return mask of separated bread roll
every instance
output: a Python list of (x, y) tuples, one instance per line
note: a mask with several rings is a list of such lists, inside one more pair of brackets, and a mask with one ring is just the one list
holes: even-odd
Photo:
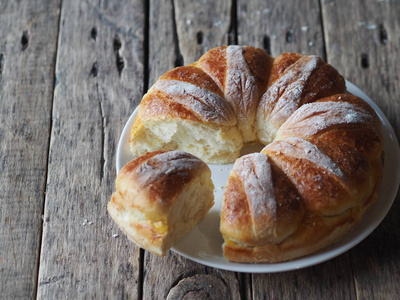
[(190, 231), (202, 220), (214, 203), (213, 186), (211, 179), (211, 172), (207, 165), (195, 156), (181, 151), (156, 151), (137, 158), (125, 165), (118, 174), (116, 181), (116, 192), (114, 192), (108, 205), (108, 212), (112, 218), (135, 244), (157, 255), (164, 256), (168, 250)]

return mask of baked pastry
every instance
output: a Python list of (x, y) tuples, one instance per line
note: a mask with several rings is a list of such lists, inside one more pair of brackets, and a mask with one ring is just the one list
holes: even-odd
[(156, 151), (136, 158), (125, 165), (118, 174), (116, 181), (116, 192), (114, 192), (108, 205), (108, 212), (112, 218), (127, 235), (129, 239), (141, 247), (155, 254), (162, 256), (187, 233), (202, 220), (214, 203), (214, 197), (213, 192), (214, 188), (211, 178), (211, 172), (208, 166), (194, 155), (180, 151)]
[(361, 99), (346, 92), (345, 80), (334, 68), (317, 57), (293, 53), (284, 53), (273, 59), (263, 50), (252, 47), (231, 46), (212, 49), (201, 57), (198, 62), (171, 70), (161, 77), (143, 98), (132, 129), (130, 142), (132, 152), (137, 155), (145, 151), (160, 149), (181, 149), (192, 153), (209, 163), (230, 163), (237, 158), (244, 143), (260, 143), (267, 145), (260, 154), (251, 154), (236, 161), (225, 190), (221, 214), (221, 232), (224, 238), (224, 255), (228, 260), (240, 262), (276, 262), (288, 260), (314, 252), (338, 240), (357, 223), (376, 197), (383, 170), (383, 140), (380, 120), (372, 108)]

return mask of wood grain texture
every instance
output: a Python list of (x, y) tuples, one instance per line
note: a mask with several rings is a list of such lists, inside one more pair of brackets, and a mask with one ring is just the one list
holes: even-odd
[(182, 58), (179, 49), (175, 24), (173, 4), (172, 0), (166, 0), (162, 1), (151, 1), (149, 6), (149, 46), (148, 50), (149, 54), (148, 70), (149, 80), (149, 86), (153, 85), (159, 77), (174, 67), (182, 65)]
[(230, 299), (231, 297), (228, 288), (223, 281), (219, 278), (215, 276), (206, 274), (200, 274), (202, 275), (197, 275), (181, 280), (175, 287), (171, 289), (167, 296), (167, 300), (182, 299)]
[(1, 1), (0, 6), (0, 137), (1, 141), (0, 160), (1, 164), (0, 181), (0, 299), (33, 298), (36, 292), (37, 273), (42, 221), (42, 207), (44, 199), (48, 145), (49, 141), (51, 118), (52, 95), (54, 76), (54, 62), (56, 50), (60, 1)]
[(349, 80), (361, 88), (380, 106), (387, 116), (395, 130), (398, 137), (400, 136), (400, 103), (399, 99), (400, 91), (400, 71), (397, 66), (398, 54), (400, 47), (400, 21), (399, 17), (400, 11), (400, 5), (393, 1), (369, 1), (353, 1), (349, 4), (345, 1), (323, 1), (324, 22), (328, 60)]
[[(326, 1), (322, 2), (328, 61), (335, 65), (344, 76), (359, 87), (375, 101), (385, 113), (399, 138), (400, 134), (400, 71), (398, 67), (398, 51), (400, 47), (400, 4), (395, 1)], [(400, 197), (399, 192), (393, 206), (380, 226), (364, 241), (351, 251), (351, 256), (357, 295), (358, 299), (400, 299), (400, 277), (399, 273), (400, 265), (400, 235), (398, 217), (400, 213)]]
[(276, 1), (272, 0), (264, 1), (253, 1), (237, 0), (238, 28), (237, 27), (239, 45), (250, 45), (263, 48), (273, 56), (286, 52), (296, 52), (306, 54), (312, 54), (320, 56), (324, 58), (324, 44), (321, 20), (321, 14), (318, 0), (297, 1)]
[[(149, 84), (153, 84), (159, 76), (176, 66), (196, 61), (207, 49), (220, 45), (228, 43), (228, 32), (230, 21), (230, 7), (225, 4), (220, 6), (212, 1), (202, 2), (202, 7), (195, 3), (189, 5), (188, 2), (180, 1), (175, 2), (169, 1), (151, 1), (150, 6), (149, 37)], [(195, 299), (208, 295), (216, 295), (220, 292), (228, 293), (228, 299), (240, 299), (240, 275), (230, 272), (222, 271), (195, 263), (170, 251), (166, 257), (161, 258), (145, 251), (143, 266), (143, 299), (179, 299), (184, 296), (188, 299)], [(199, 28), (203, 34), (202, 43), (198, 43), (196, 36)], [(209, 287), (209, 280), (214, 280), (216, 284)], [(210, 12), (212, 17), (208, 19)], [(214, 23), (219, 22), (216, 27)], [(222, 287), (223, 291), (219, 291)]]
[[(182, 299), (173, 297), (172, 295), (183, 295), (188, 294), (187, 299), (191, 299), (189, 295), (194, 296), (193, 292), (200, 294), (203, 292), (207, 294), (213, 294), (218, 295), (221, 291), (218, 290), (222, 287), (229, 296), (225, 299), (240, 299), (241, 286), (240, 285), (240, 274), (232, 272), (224, 271), (198, 264), (170, 251), (166, 257), (161, 258), (146, 252), (143, 270), (144, 281), (143, 286), (143, 299), (165, 299), (170, 296), (170, 299)], [(211, 288), (209, 283), (210, 277), (205, 276), (206, 274), (211, 275), (216, 283)], [(212, 297), (209, 299), (221, 299)], [(197, 285), (192, 284), (196, 282)]]
[(349, 266), (350, 263), (348, 255), (343, 255), (330, 261), (311, 267), (299, 270), (275, 274), (252, 274), (252, 293), (253, 299), (344, 299), (355, 299), (355, 291), (351, 268)]
[[(38, 299), (55, 299), (59, 298), (82, 299), (139, 298), (139, 249), (126, 239), (108, 216), (106, 207), (114, 188), (116, 147), (123, 125), (140, 100), (143, 90), (143, 80), (144, 6), (142, 1), (131, 1), (127, 3), (107, 1), (77, 1), (63, 1), (61, 13), (61, 22), (56, 70), (56, 82), (54, 94), (53, 119), (49, 158), (49, 170), (45, 203), (43, 237), (40, 261)], [(112, 237), (119, 233), (121, 237)]]
[(232, 24), (233, 20), (231, 19), (232, 1), (214, 1), (210, 0), (200, 1), (195, 1), (175, 0), (175, 17), (180, 51), (185, 65), (192, 63), (198, 60), (202, 54), (214, 47), (235, 43), (232, 35)]

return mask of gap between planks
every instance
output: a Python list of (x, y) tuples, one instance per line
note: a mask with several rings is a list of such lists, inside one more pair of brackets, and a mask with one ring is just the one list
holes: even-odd
[(39, 273), (40, 265), (42, 250), (43, 230), (44, 222), (43, 218), (44, 218), (45, 203), (47, 190), (48, 173), (48, 169), (50, 156), (50, 146), (52, 137), (53, 117), (53, 110), (55, 89), (57, 84), (56, 71), (58, 60), (59, 38), (61, 21), (62, 7), (63, 0), (60, 0), (59, 5), (59, 10), (57, 26), (56, 47), (53, 60), (55, 61), (53, 68), (53, 86), (51, 99), (49, 124), (48, 133), (48, 141), (46, 153), (46, 160), (45, 173), (43, 185), (44, 185), (43, 190), (45, 191), (42, 196), (41, 219), (39, 233), (39, 240), (37, 261), (36, 276), (34, 286), (34, 296), (36, 300), (38, 296), (39, 278)]

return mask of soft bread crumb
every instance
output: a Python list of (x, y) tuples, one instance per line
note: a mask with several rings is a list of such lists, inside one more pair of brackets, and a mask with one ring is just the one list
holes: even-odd
[(148, 121), (143, 125), (136, 129), (130, 143), (132, 153), (137, 156), (150, 152), (158, 150), (172, 150), (179, 149), (183, 151), (191, 153), (208, 163), (219, 163), (223, 164), (233, 162), (238, 156), (243, 144), (240, 132), (234, 127), (213, 127), (190, 121), (182, 120), (158, 120), (154, 121)]

